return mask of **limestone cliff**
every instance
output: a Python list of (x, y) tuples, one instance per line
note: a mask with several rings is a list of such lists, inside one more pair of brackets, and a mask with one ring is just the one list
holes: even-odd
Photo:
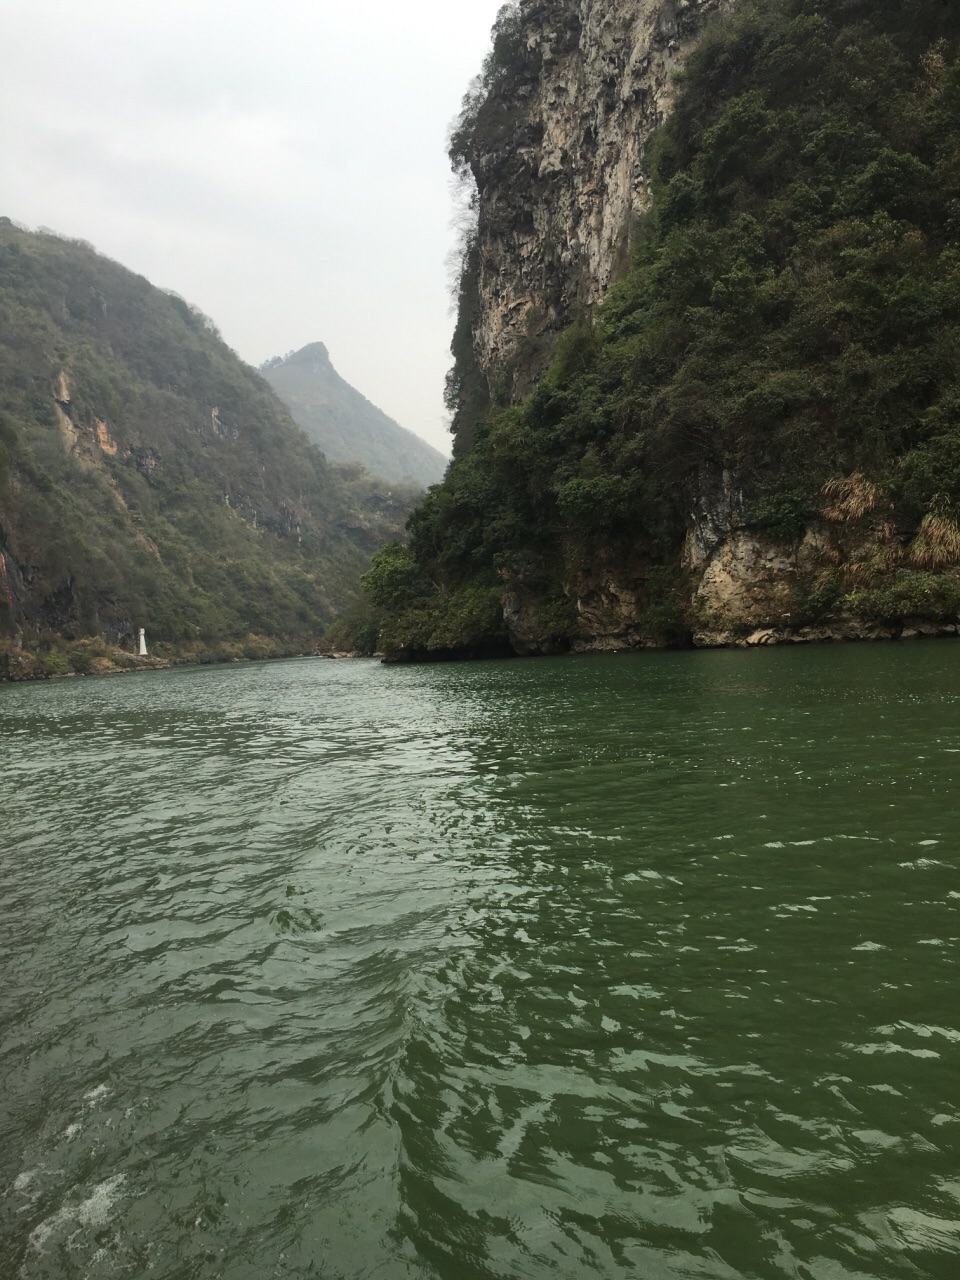
[(940, 0), (824, 5), (809, 0), (522, 0), (499, 13), (491, 53), (452, 133), (453, 164), (476, 182), (476, 233), (467, 241), (448, 401), (457, 408), (455, 461), (410, 522), (410, 550), (379, 563), (375, 578), (387, 653), (409, 657), (501, 652), (506, 643), (521, 654), (677, 644), (762, 644), (788, 640), (954, 633), (960, 622), (960, 165), (960, 8)]
[(597, 303), (628, 259), (635, 219), (650, 208), (650, 192), (642, 161), (645, 145), (668, 111), (674, 90), (672, 76), (699, 33), (707, 15), (728, 5), (732, 0), (520, 0), (518, 34), (522, 54), (517, 73), (492, 88), (467, 158), (479, 191), (476, 274), (477, 301), (473, 327), (474, 353), (488, 384), (504, 384), (507, 397), (515, 401), (528, 393), (552, 353), (552, 338), (581, 309)]

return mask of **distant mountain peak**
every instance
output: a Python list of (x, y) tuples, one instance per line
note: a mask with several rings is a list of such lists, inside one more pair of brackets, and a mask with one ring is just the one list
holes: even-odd
[(298, 350), (267, 361), (259, 367), (261, 372), (288, 407), (299, 426), (334, 462), (360, 462), (373, 474), (393, 483), (413, 483), (426, 488), (442, 479), (447, 463), (443, 455), (386, 415), (336, 372), (324, 343), (315, 341)]
[(320, 363), (326, 365), (331, 364), (328, 350), (324, 343), (317, 341), (308, 344), (296, 351), (289, 353), (283, 359), (282, 363), (297, 364)]
[[(332, 467), (294, 422), (275, 392), (228, 348), (198, 309), (78, 242), (0, 223), (0, 654), (22, 635), (30, 646), (53, 635), (69, 640), (95, 636), (128, 643), (144, 625), (154, 643), (202, 649), (243, 643), (251, 632), (270, 647), (301, 648), (355, 599), (371, 553), (400, 534), (411, 496), (392, 481), (382, 483)], [(312, 381), (334, 378), (322, 344), (313, 344), (303, 370)]]

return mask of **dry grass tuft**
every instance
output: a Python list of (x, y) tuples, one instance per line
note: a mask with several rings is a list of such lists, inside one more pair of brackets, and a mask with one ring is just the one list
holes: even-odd
[(960, 564), (960, 527), (955, 516), (941, 511), (931, 511), (924, 518), (910, 547), (910, 556), (913, 563), (920, 568), (935, 569)]
[(921, 75), (919, 85), (920, 91), (925, 95), (935, 92), (942, 85), (947, 66), (946, 55), (946, 44), (945, 40), (940, 40), (930, 47), (921, 60)]
[(902, 554), (900, 547), (894, 543), (882, 544), (878, 543), (863, 549), (863, 557), (844, 566), (843, 575), (845, 582), (850, 586), (860, 586), (874, 582), (877, 578), (888, 575), (901, 566)]
[(860, 519), (873, 510), (884, 501), (885, 496), (881, 488), (861, 473), (854, 473), (849, 476), (828, 481), (823, 485), (822, 494), (827, 500), (824, 510), (824, 516), (829, 520), (837, 522), (847, 522)]

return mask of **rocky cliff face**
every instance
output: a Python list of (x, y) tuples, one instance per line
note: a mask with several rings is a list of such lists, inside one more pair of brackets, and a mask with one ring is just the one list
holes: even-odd
[[(469, 161), (478, 189), (478, 215), (473, 342), (476, 362), (495, 400), (517, 402), (528, 395), (552, 357), (558, 332), (598, 302), (627, 266), (638, 218), (652, 207), (644, 160), (645, 147), (670, 110), (675, 90), (674, 72), (682, 65), (710, 15), (733, 7), (737, 0), (519, 0), (517, 66), (490, 91)], [(701, 491), (691, 496), (682, 561), (689, 633), (696, 646), (747, 645), (839, 638), (876, 638), (918, 630), (835, 616), (829, 626), (809, 624), (805, 603), (837, 566), (875, 562), (878, 554), (897, 566), (904, 558), (871, 529), (842, 529), (828, 519), (816, 521), (792, 541), (774, 538), (749, 525), (735, 476), (702, 476)], [(625, 559), (599, 552), (559, 586), (577, 614), (575, 648), (606, 650), (663, 643), (650, 635), (648, 566), (642, 553)], [(504, 622), (517, 653), (552, 652), (556, 645), (522, 573), (504, 572)], [(939, 622), (919, 632), (943, 634), (958, 630), (952, 622)]]
[(469, 162), (479, 190), (477, 290), (479, 297), (473, 331), (476, 359), (486, 379), (516, 401), (528, 392), (549, 358), (553, 336), (581, 309), (598, 301), (627, 261), (635, 219), (649, 208), (650, 198), (643, 167), (644, 147), (671, 104), (672, 77), (709, 15), (732, 0), (520, 0), (521, 71), (492, 93), (485, 128), (479, 131)]
[(960, 620), (960, 342), (956, 237), (960, 10), (939, 0), (812, 7), (799, 0), (522, 0), (500, 9), (488, 57), (450, 137), (455, 170), (476, 180), (477, 229), (466, 245), (448, 401), (457, 408), (455, 457), (445, 479), (411, 519), (410, 555), (380, 564), (386, 652), (412, 658), (500, 652), (505, 642), (522, 654), (683, 644), (712, 645), (954, 632)]

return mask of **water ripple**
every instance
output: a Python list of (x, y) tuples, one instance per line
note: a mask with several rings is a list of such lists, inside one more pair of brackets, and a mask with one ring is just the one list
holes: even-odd
[(371, 663), (293, 662), (0, 689), (5, 751), (0, 943), (7, 958), (0, 1065), (0, 1275), (28, 1279), (239, 1280), (317, 1276), (387, 1280), (542, 1280), (590, 1275), (668, 1280), (884, 1280), (955, 1277), (960, 1241), (957, 971), (960, 839), (954, 799), (960, 682), (951, 645), (735, 654), (679, 654), (388, 670)]

